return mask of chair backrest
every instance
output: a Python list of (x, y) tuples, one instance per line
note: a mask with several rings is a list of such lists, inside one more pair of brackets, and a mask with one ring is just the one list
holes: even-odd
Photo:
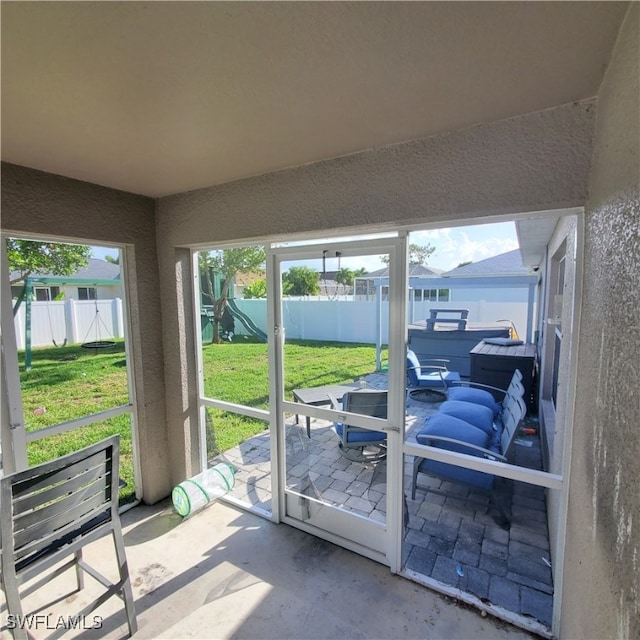
[(506, 392), (506, 396), (510, 393), (515, 395), (519, 393), (523, 396), (524, 392), (523, 375), (519, 369), (515, 369)]
[(345, 393), (343, 397), (343, 409), (346, 411), (379, 418), (387, 419), (388, 395), (388, 391), (361, 389), (363, 390), (356, 390)]
[(3, 477), (0, 481), (0, 507), (2, 516), (3, 570), (7, 561), (14, 563), (17, 572), (69, 548), (78, 539), (112, 521), (118, 517), (118, 486), (119, 436), (113, 436), (96, 444), (48, 462)]
[(524, 388), (522, 393), (508, 394), (503, 401), (503, 406), (502, 421), (503, 427), (501, 437), (501, 448), (502, 454), (507, 458), (518, 431), (519, 425), (526, 415), (526, 403), (523, 396)]
[(410, 386), (418, 386), (418, 380), (421, 374), (421, 366), (419, 361), (416, 355), (412, 350), (408, 349), (406, 358), (407, 376), (408, 381)]

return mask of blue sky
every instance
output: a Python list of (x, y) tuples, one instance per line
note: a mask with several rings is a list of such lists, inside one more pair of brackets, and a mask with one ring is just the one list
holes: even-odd
[[(470, 261), (474, 262), (519, 248), (514, 222), (499, 223), (411, 232), (410, 242), (422, 245), (430, 245), (435, 247), (435, 251), (427, 262), (428, 266), (446, 271), (454, 268), (463, 262)], [(384, 265), (375, 257), (369, 258), (355, 258), (350, 261), (344, 260), (341, 265), (353, 268), (365, 267), (369, 272), (380, 268)], [(104, 259), (105, 255), (117, 256), (117, 249), (93, 247), (93, 256)], [(327, 270), (336, 270), (338, 265), (326, 264)], [(317, 264), (308, 264), (321, 269), (319, 260)]]

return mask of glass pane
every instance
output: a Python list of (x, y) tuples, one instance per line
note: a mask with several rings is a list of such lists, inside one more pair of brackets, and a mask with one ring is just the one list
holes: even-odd
[(200, 328), (201, 332), (204, 385), (204, 395), (210, 398), (257, 408), (267, 408), (269, 391), (267, 337), (267, 305), (264, 249), (258, 245), (231, 249), (198, 252), (198, 260), (200, 280)]
[[(314, 505), (329, 505), (383, 523), (386, 518), (386, 434), (382, 431), (369, 430), (305, 416), (303, 405), (332, 407), (379, 418), (386, 418), (387, 398), (388, 283), (387, 255), (367, 255), (328, 259), (285, 262), (281, 265), (283, 321), (285, 330), (284, 363), (285, 397), (301, 405), (300, 415), (285, 417), (286, 439), (286, 489), (300, 496), (308, 496)], [(340, 296), (332, 293), (340, 286)]]
[[(197, 254), (200, 285), (199, 295), (204, 394), (208, 398), (248, 407), (267, 410), (269, 406), (269, 393), (267, 329), (267, 295), (264, 248), (260, 246), (247, 246), (231, 249), (202, 251)], [(220, 462), (227, 462), (235, 468), (236, 482), (230, 496), (267, 512), (271, 512), (271, 466), (269, 425), (267, 421), (248, 417), (241, 414), (207, 407), (205, 411), (206, 429), (207, 464), (211, 467)]]
[(131, 415), (123, 415), (108, 420), (102, 421), (63, 433), (49, 436), (27, 444), (28, 463), (31, 466), (45, 462), (88, 446), (112, 435), (120, 434), (120, 480), (125, 484), (121, 488), (119, 497), (121, 505), (135, 500), (135, 489)]
[(206, 419), (207, 466), (211, 468), (222, 461), (231, 464), (235, 470), (235, 486), (229, 495), (248, 504), (258, 507), (267, 512), (271, 512), (271, 476), (270, 434), (268, 422), (251, 418), (234, 413), (208, 408), (206, 408)]
[[(6, 242), (13, 286), (14, 324), (19, 353), (21, 387), (27, 428), (36, 429), (79, 418), (129, 403), (124, 336), (123, 281), (119, 263), (119, 249), (113, 248), (8, 238)], [(79, 300), (78, 284), (88, 279), (95, 280), (93, 301)]]

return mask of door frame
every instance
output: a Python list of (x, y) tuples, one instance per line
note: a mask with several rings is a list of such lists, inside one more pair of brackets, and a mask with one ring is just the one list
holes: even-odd
[[(403, 503), (403, 459), (402, 450), (405, 416), (405, 381), (407, 326), (408, 233), (404, 231), (384, 238), (343, 240), (320, 240), (315, 244), (282, 247), (275, 245), (267, 249), (268, 324), (272, 443), (272, 487), (274, 491), (274, 513), (277, 505), (278, 520), (388, 565), (394, 573), (400, 570), (401, 554)], [(387, 520), (384, 526), (352, 514), (347, 515), (341, 523), (343, 511), (328, 509), (327, 528), (303, 522), (287, 513), (287, 495), (296, 495), (286, 491), (284, 412), (330, 420), (336, 420), (345, 414), (331, 409), (298, 404), (284, 399), (284, 344), (282, 294), (280, 267), (282, 262), (316, 258), (323, 256), (335, 258), (337, 252), (343, 257), (384, 253), (390, 256), (389, 331), (389, 399), (387, 425)], [(378, 550), (362, 543), (361, 535), (349, 536), (350, 524), (357, 528), (366, 525), (377, 539)], [(380, 431), (380, 419), (350, 414), (350, 423)]]

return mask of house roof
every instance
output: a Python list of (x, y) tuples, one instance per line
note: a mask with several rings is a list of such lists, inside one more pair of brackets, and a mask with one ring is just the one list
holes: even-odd
[[(408, 273), (409, 277), (418, 278), (434, 278), (439, 277), (442, 272), (440, 269), (432, 268), (419, 264), (410, 264), (409, 266)], [(389, 277), (389, 268), (386, 267), (370, 273), (363, 277), (377, 277), (384, 278)]]
[(568, 104), (596, 96), (629, 2), (2, 2), (2, 160), (139, 194), (157, 197), (222, 183)]
[(442, 274), (443, 277), (461, 277), (484, 276), (525, 275), (529, 274), (529, 269), (523, 263), (522, 256), (519, 248), (505, 253), (459, 267)]
[[(90, 258), (87, 266), (79, 269), (69, 276), (57, 276), (51, 273), (45, 274), (31, 274), (31, 278), (37, 278), (63, 280), (101, 280), (99, 281), (109, 280), (120, 281), (120, 268), (118, 264), (114, 264), (100, 259)], [(14, 272), (10, 275), (11, 279), (18, 276), (19, 272)]]

